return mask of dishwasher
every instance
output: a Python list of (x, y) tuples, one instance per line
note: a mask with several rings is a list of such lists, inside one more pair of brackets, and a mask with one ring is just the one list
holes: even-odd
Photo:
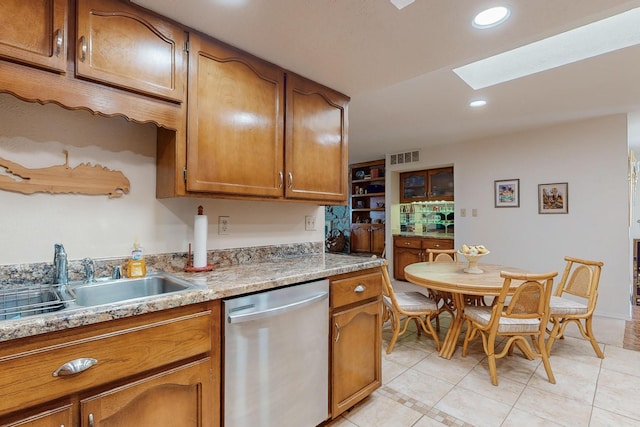
[(321, 280), (229, 299), (223, 299), (224, 313), (224, 427), (314, 427), (328, 418), (329, 280)]

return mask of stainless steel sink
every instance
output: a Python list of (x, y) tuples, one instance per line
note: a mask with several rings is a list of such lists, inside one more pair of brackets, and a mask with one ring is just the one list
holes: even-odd
[(108, 280), (110, 281), (82, 284), (71, 287), (72, 298), (75, 295), (75, 305), (86, 307), (125, 301), (194, 289), (204, 289), (203, 285), (197, 285), (166, 273), (152, 273), (143, 278)]
[(63, 310), (66, 306), (53, 286), (47, 285), (38, 286), (36, 285), (21, 287), (11, 287), (0, 290), (0, 320), (18, 319), (27, 316), (31, 316), (56, 311)]

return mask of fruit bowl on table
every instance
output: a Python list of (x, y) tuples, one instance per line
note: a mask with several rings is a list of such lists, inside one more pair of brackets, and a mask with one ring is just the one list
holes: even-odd
[(478, 267), (478, 262), (483, 256), (487, 255), (491, 252), (489, 251), (482, 253), (473, 252), (469, 253), (465, 253), (461, 251), (458, 251), (459, 254), (464, 256), (468, 261), (468, 267), (463, 270), (464, 272), (474, 274), (479, 274), (485, 272)]

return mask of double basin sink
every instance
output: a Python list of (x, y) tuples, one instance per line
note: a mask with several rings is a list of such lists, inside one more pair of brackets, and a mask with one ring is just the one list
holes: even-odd
[(97, 306), (107, 304), (145, 299), (167, 294), (190, 290), (205, 289), (204, 285), (197, 285), (167, 273), (152, 273), (142, 278), (104, 280), (88, 283), (71, 284), (67, 286), (31, 286), (20, 289), (13, 289), (0, 291), (0, 320), (13, 319), (67, 309)]

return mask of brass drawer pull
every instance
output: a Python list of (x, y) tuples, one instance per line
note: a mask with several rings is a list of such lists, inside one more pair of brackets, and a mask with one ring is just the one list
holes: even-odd
[(98, 363), (97, 359), (91, 358), (79, 358), (64, 364), (54, 371), (52, 375), (55, 377), (62, 376), (69, 376), (77, 374), (82, 372), (88, 369)]
[(361, 293), (365, 291), (366, 291), (366, 286), (362, 285), (363, 284), (359, 284), (354, 288), (354, 292), (357, 293)]

